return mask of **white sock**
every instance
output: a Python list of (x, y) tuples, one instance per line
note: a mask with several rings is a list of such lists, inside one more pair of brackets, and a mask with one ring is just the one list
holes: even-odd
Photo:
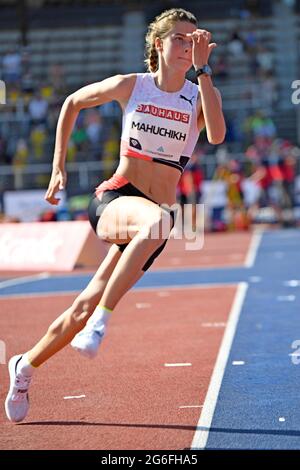
[(17, 373), (21, 373), (23, 375), (28, 376), (32, 376), (33, 373), (36, 368), (30, 363), (28, 357), (28, 353), (26, 353), (22, 355), (22, 357), (17, 366)]
[(105, 307), (106, 306), (98, 305), (89, 319), (87, 323), (87, 326), (91, 327), (95, 330), (98, 331), (102, 331), (103, 329), (106, 325), (111, 315), (112, 311), (112, 310)]

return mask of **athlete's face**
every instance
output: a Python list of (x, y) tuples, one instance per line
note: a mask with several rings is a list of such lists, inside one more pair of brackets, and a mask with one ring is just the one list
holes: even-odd
[(176, 69), (179, 69), (185, 72), (189, 70), (192, 65), (192, 39), (186, 36), (187, 33), (191, 33), (196, 30), (196, 26), (189, 22), (182, 21), (178, 21), (170, 31), (166, 37), (161, 40), (161, 50), (163, 59), (166, 65)]

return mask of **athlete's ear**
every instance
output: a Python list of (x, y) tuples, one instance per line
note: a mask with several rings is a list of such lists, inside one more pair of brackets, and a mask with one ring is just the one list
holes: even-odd
[(162, 39), (157, 37), (156, 39), (155, 37), (155, 46), (157, 50), (158, 51), (162, 51), (163, 49), (163, 43)]

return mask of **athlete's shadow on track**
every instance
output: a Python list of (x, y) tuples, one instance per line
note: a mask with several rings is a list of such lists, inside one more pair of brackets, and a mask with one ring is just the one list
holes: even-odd
[[(107, 423), (97, 422), (75, 421), (41, 421), (39, 422), (27, 422), (18, 424), (18, 426), (42, 426), (46, 425), (61, 426), (92, 426), (115, 427), (137, 428), (172, 429), (191, 431), (197, 431), (195, 426), (152, 424), (143, 424), (121, 423)], [(272, 435), (291, 436), (300, 437), (300, 431), (290, 430), (275, 430), (243, 429), (215, 428), (213, 427), (209, 429), (204, 427), (199, 427), (198, 430), (209, 431), (210, 434), (214, 432), (217, 433), (255, 434), (262, 435)]]
[[(290, 430), (271, 430), (265, 429), (267, 430), (251, 429), (239, 429), (217, 428), (213, 428), (213, 427), (209, 429), (209, 433), (211, 434), (213, 432), (219, 433), (223, 433), (256, 434), (277, 435), (288, 436), (300, 436), (300, 431)], [(208, 430), (204, 428), (203, 429), (204, 430)], [(198, 428), (201, 430), (202, 428)]]
[(176, 429), (190, 431), (195, 431), (195, 426), (174, 425), (144, 424), (120, 423), (108, 423), (96, 422), (74, 421), (42, 421), (38, 422), (31, 422), (21, 423), (17, 426), (40, 426), (47, 425), (47, 426), (51, 425), (56, 426), (98, 426), (115, 427), (138, 428), (143, 428), (166, 429)]

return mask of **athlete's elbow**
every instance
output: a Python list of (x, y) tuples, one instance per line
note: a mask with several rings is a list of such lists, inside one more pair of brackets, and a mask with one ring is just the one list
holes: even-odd
[(208, 138), (208, 142), (213, 145), (217, 145), (222, 144), (225, 138), (225, 132), (223, 133), (211, 135), (206, 138)]
[(226, 129), (225, 122), (224, 124), (212, 130), (209, 130), (207, 133), (207, 138), (209, 143), (214, 145), (218, 145), (222, 143), (224, 141), (226, 133)]
[(77, 96), (73, 93), (67, 97), (64, 103), (64, 104), (67, 108), (76, 112), (78, 112), (83, 108), (79, 99), (75, 97)]

